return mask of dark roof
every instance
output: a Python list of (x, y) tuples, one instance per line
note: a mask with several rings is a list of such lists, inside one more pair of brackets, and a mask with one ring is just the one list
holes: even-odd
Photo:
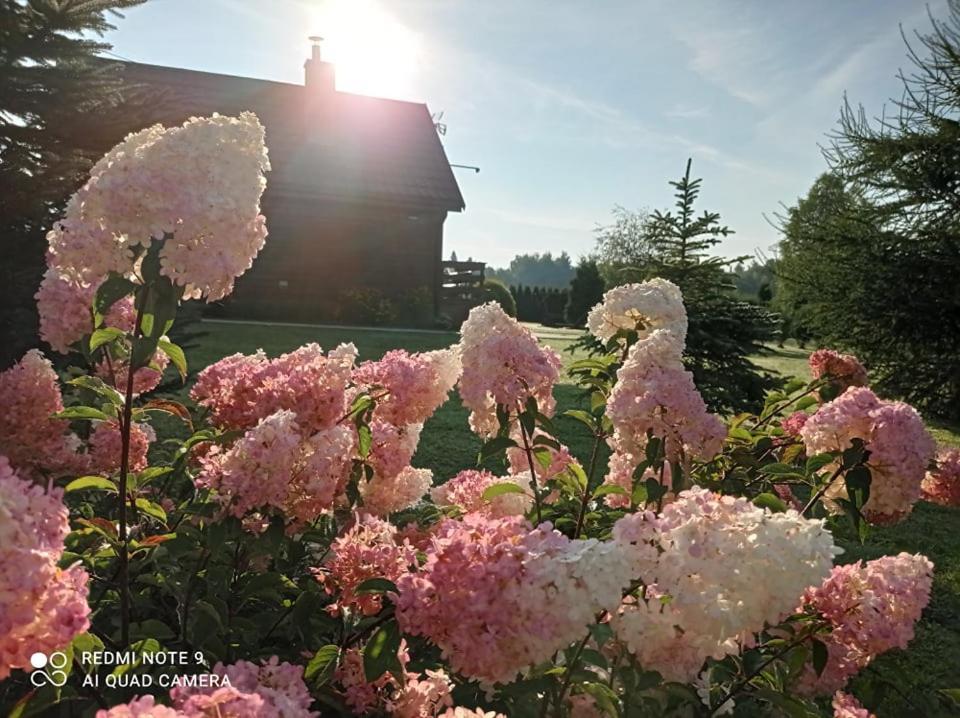
[(268, 175), (268, 192), (348, 202), (371, 203), (421, 209), (464, 210), (465, 204), (426, 104), (363, 96), (299, 85), (138, 63), (121, 61), (125, 81), (135, 86), (129, 95), (133, 100), (108, 119), (98, 118), (96, 132), (99, 140), (110, 147), (127, 133), (157, 122), (170, 126), (191, 117), (214, 114), (235, 115), (243, 111), (254, 111), (264, 125), (272, 170)]

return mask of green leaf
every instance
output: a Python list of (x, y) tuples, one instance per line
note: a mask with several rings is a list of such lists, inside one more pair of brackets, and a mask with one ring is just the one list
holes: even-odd
[(185, 380), (187, 375), (187, 363), (184, 351), (181, 347), (165, 339), (161, 339), (158, 343), (158, 348), (166, 354), (177, 369), (180, 375), (182, 380)]
[(111, 272), (106, 280), (100, 285), (95, 293), (92, 306), (93, 310), (95, 326), (99, 327), (105, 315), (114, 303), (133, 292), (137, 285), (122, 275)]
[(319, 649), (314, 655), (305, 667), (304, 676), (305, 680), (318, 686), (327, 682), (333, 674), (340, 656), (340, 650), (338, 646), (334, 644), (327, 644)]
[(829, 657), (829, 652), (826, 644), (815, 638), (812, 641), (812, 661), (813, 667), (818, 677), (822, 674), (826, 667)]
[(73, 406), (68, 407), (54, 415), (54, 418), (67, 419), (71, 420), (76, 419), (111, 421), (117, 417), (111, 417), (100, 410), (89, 406)]
[(537, 463), (539, 464), (541, 468), (546, 469), (550, 467), (553, 462), (553, 455), (550, 449), (546, 447), (536, 447), (532, 449), (532, 453)]
[(634, 487), (631, 498), (632, 504), (638, 506), (644, 506), (650, 501), (649, 494), (646, 483), (639, 483)]
[(397, 622), (392, 620), (375, 631), (363, 651), (363, 663), (366, 682), (372, 682), (388, 671), (402, 670), (397, 654), (401, 641), (401, 635)]
[(659, 465), (662, 445), (662, 440), (658, 437), (653, 436), (648, 439), (645, 449), (645, 458), (648, 465), (653, 466)]
[(821, 469), (833, 462), (836, 457), (830, 453), (819, 453), (807, 459), (804, 472), (807, 477), (811, 476)]
[(596, 430), (596, 421), (594, 416), (590, 413), (586, 411), (577, 409), (563, 411), (563, 415), (574, 419), (584, 424), (593, 432)]
[(144, 498), (137, 498), (135, 502), (136, 507), (148, 515), (164, 523), (167, 521), (167, 516), (165, 511), (159, 505)]
[(105, 383), (102, 379), (84, 375), (68, 381), (68, 384), (90, 390), (105, 398), (112, 404), (119, 407), (123, 406), (124, 402), (123, 395), (113, 387)]
[(804, 380), (793, 376), (786, 384), (783, 388), (783, 392), (788, 395), (793, 393), (806, 386), (807, 382)]
[(66, 493), (88, 489), (100, 489), (114, 492), (118, 491), (115, 483), (109, 479), (99, 476), (83, 476), (72, 481), (67, 484), (64, 490)]
[(385, 578), (378, 577), (365, 580), (354, 589), (354, 593), (359, 594), (381, 594), (391, 592), (398, 593), (398, 589), (395, 583)]
[(797, 401), (795, 404), (795, 408), (798, 412), (806, 409), (817, 404), (818, 402), (817, 398), (813, 396), (805, 396)]
[(619, 714), (617, 694), (610, 688), (603, 683), (581, 683), (580, 689), (591, 696), (602, 711), (608, 715), (615, 716)]
[(361, 458), (366, 459), (369, 455), (372, 444), (372, 434), (371, 429), (368, 425), (364, 424), (358, 427), (358, 451)]
[(769, 510), (775, 513), (785, 512), (787, 509), (785, 502), (773, 493), (766, 492), (760, 494), (754, 498), (752, 502), (755, 506)]
[(497, 436), (484, 443), (480, 451), (478, 459), (478, 463), (482, 463), (488, 459), (501, 453), (507, 449), (518, 446), (515, 440), (505, 436)]
[(130, 361), (134, 371), (141, 368), (148, 366), (154, 355), (158, 347), (159, 337), (140, 336), (134, 338), (132, 342), (131, 356)]
[(771, 463), (761, 466), (759, 469), (760, 473), (770, 476), (775, 476), (786, 477), (790, 476), (801, 477), (803, 476), (797, 467), (781, 463)]
[(482, 499), (488, 502), (499, 496), (512, 493), (525, 493), (525, 489), (517, 484), (512, 482), (501, 482), (489, 486), (482, 494)]
[(90, 351), (94, 351), (103, 345), (117, 340), (126, 336), (125, 332), (117, 328), (111, 327), (107, 328), (101, 328), (94, 331), (89, 340), (89, 347)]
[(560, 445), (557, 440), (544, 434), (541, 434), (534, 437), (532, 443), (533, 446), (545, 446), (558, 451), (560, 450)]
[[(627, 492), (625, 488), (621, 486), (613, 484), (602, 484), (593, 492), (593, 498), (597, 499), (607, 495), (627, 495)], [(645, 492), (645, 486), (644, 488), (644, 494)]]

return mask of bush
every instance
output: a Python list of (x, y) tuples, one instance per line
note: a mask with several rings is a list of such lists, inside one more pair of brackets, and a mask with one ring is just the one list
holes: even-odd
[(374, 288), (352, 288), (340, 292), (336, 314), (337, 320), (346, 323), (353, 323), (365, 326), (378, 326), (395, 324), (398, 317), (398, 310), (396, 304), (381, 291)]
[[(39, 303), (48, 340), (78, 361), (65, 385), (40, 353), (30, 352), (0, 380), (0, 507), (6, 507), (0, 556), (0, 711), (33, 716), (70, 710), (103, 716), (208, 716), (210, 706), (304, 718), (314, 713), (462, 716), (479, 709), (512, 716), (607, 714), (712, 715), (734, 704), (743, 715), (763, 715), (774, 705), (805, 716), (831, 715), (830, 701), (855, 711), (856, 699), (838, 691), (879, 653), (906, 645), (929, 598), (932, 565), (923, 556), (902, 554), (835, 569), (832, 529), (843, 519), (859, 535), (909, 514), (929, 464), (938, 475), (937, 500), (951, 502), (952, 458), (933, 463), (933, 442), (912, 407), (877, 399), (856, 359), (827, 352), (811, 363), (816, 378), (768, 396), (761, 412), (724, 421), (708, 412), (681, 360), (687, 323), (682, 297), (664, 281), (621, 292), (590, 316), (590, 326), (605, 352), (567, 367), (590, 403), (565, 415), (593, 445), (583, 465), (558, 441), (553, 391), (563, 369), (559, 357), (494, 303), (470, 316), (455, 347), (418, 355), (395, 349), (376, 362), (358, 363), (352, 344), (322, 352), (314, 343), (275, 358), (233, 355), (202, 370), (190, 392), (191, 405), (149, 395), (167, 361), (185, 377), (188, 357), (166, 337), (186, 289), (160, 273), (162, 256), (185, 251), (176, 233), (142, 248), (136, 282), (116, 272), (101, 278), (90, 301), (82, 285), (55, 286), (54, 297), (76, 290), (74, 301)], [(438, 478), (412, 464), (422, 427), (457, 386), (479, 449), (475, 468)], [(131, 156), (122, 187), (124, 215), (73, 216), (74, 221), (129, 228), (157, 203), (150, 186), (183, 187), (176, 162), (141, 169)], [(949, 695), (897, 686), (921, 714), (935, 715)], [(202, 296), (218, 293), (234, 277), (190, 274), (190, 286)], [(231, 165), (262, 155), (262, 143), (215, 142), (218, 151), (238, 152)], [(203, 167), (220, 159), (200, 145), (192, 187), (206, 209)], [(856, 686), (871, 711), (884, 697), (872, 674), (862, 673)], [(241, 199), (260, 177), (255, 165), (235, 178)], [(243, 216), (257, 215), (257, 202), (226, 202)], [(177, 675), (186, 675), (191, 687), (169, 690)], [(180, 139), (161, 132), (156, 150)], [(613, 451), (605, 476), (598, 457)], [(828, 525), (818, 517), (840, 511)]]
[(481, 301), (477, 303), (484, 303), (490, 301), (496, 301), (500, 306), (510, 317), (517, 317), (517, 305), (513, 295), (508, 287), (500, 280), (487, 277), (484, 281), (481, 292)]

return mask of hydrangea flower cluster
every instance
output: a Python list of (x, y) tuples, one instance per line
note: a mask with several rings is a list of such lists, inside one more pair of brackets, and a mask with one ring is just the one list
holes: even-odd
[(470, 427), (484, 438), (493, 435), (498, 427), (496, 408), (499, 403), (513, 411), (524, 406), (528, 398), (536, 399), (540, 412), (548, 416), (552, 415), (555, 407), (552, 389), (559, 376), (561, 360), (558, 354), (548, 347), (541, 346), (535, 335), (506, 314), (497, 302), (490, 302), (473, 308), (461, 328), (460, 354), (463, 366), (459, 390), (464, 405), (471, 410)]
[(790, 436), (799, 436), (802, 429), (811, 415), (804, 411), (796, 411), (780, 421), (781, 426), (784, 432)]
[(216, 490), (230, 513), (240, 519), (255, 509), (271, 507), (281, 510), (286, 506), (290, 483), (298, 456), (301, 439), (296, 422), (296, 416), (291, 410), (281, 410), (263, 419), (252, 429), (247, 432), (224, 454), (213, 449), (202, 459), (203, 469), (197, 479), (198, 485)]
[(712, 457), (719, 451), (726, 434), (726, 428), (721, 420), (709, 412), (694, 384), (692, 374), (684, 369), (680, 357), (682, 346), (675, 335), (664, 330), (654, 330), (648, 337), (633, 345), (617, 374), (617, 381), (608, 400), (607, 413), (615, 429), (615, 434), (610, 443), (614, 450), (642, 456), (648, 432), (664, 440), (664, 451), (668, 460), (687, 462), (691, 459)]
[(325, 356), (317, 344), (311, 343), (270, 361), (262, 351), (250, 356), (234, 354), (211, 365), (201, 371), (191, 392), (191, 399), (211, 411), (211, 420), (219, 427), (233, 429), (248, 429), (264, 418), (281, 409), (295, 411), (298, 423), (306, 431), (310, 433), (334, 426), (345, 412), (345, 392), (352, 373), (357, 352), (353, 344), (342, 344)]
[(804, 519), (795, 511), (774, 514), (753, 505), (747, 499), (722, 496), (698, 487), (683, 492), (657, 516), (648, 511), (623, 516), (613, 527), (614, 542), (623, 547), (632, 562), (632, 576), (643, 581), (647, 591), (635, 603), (625, 603), (612, 622), (615, 632), (646, 668), (660, 671), (666, 680), (693, 681), (706, 657), (720, 658), (735, 652), (767, 623), (775, 623), (791, 612), (803, 590), (829, 573), (833, 556), (839, 553), (822, 521)]
[(68, 421), (52, 417), (64, 408), (57, 375), (49, 361), (38, 350), (31, 350), (15, 365), (0, 373), (0, 435), (0, 453), (6, 455), (13, 466), (25, 476), (35, 479), (47, 473), (57, 476), (83, 472), (86, 466), (86, 456), (77, 453), (80, 446), (80, 439), (70, 432)]
[(416, 564), (416, 552), (408, 541), (399, 538), (397, 528), (388, 522), (369, 515), (360, 515), (352, 527), (331, 543), (329, 555), (323, 566), (314, 570), (314, 575), (330, 596), (339, 593), (337, 601), (329, 609), (335, 613), (349, 608), (365, 615), (375, 615), (382, 608), (382, 596), (378, 594), (357, 594), (355, 589), (366, 580), (373, 578), (385, 578), (394, 582)]
[(807, 360), (814, 380), (823, 379), (830, 379), (838, 394), (850, 387), (862, 387), (867, 385), (868, 379), (866, 369), (854, 355), (842, 354), (832, 350), (822, 349), (813, 352)]
[[(505, 477), (497, 477), (487, 470), (464, 470), (443, 484), (431, 490), (432, 501), (439, 506), (455, 506), (465, 513), (478, 513), (491, 518), (498, 518), (508, 516), (523, 516), (533, 505), (533, 496), (529, 493), (530, 481), (530, 472), (515, 474)], [(514, 492), (499, 495), (488, 501), (483, 499), (483, 494), (490, 486), (506, 482), (516, 483), (527, 490), (523, 493)]]
[(821, 638), (828, 648), (827, 664), (820, 677), (807, 665), (797, 688), (805, 694), (829, 694), (842, 688), (850, 678), (873, 660), (878, 655), (894, 648), (905, 648), (914, 636), (914, 626), (929, 600), (932, 580), (933, 565), (925, 556), (901, 553), (895, 556), (885, 556), (865, 564), (857, 563), (835, 567), (827, 579), (804, 592), (799, 611), (817, 611), (831, 626), (831, 632)]
[(111, 271), (130, 276), (136, 272), (134, 249), (166, 238), (160, 251), (161, 273), (185, 289), (185, 297), (219, 300), (231, 293), (235, 279), (247, 270), (266, 239), (266, 226), (258, 205), (266, 183), (263, 173), (269, 169), (263, 128), (253, 113), (243, 113), (237, 118), (218, 116), (190, 119), (181, 126), (167, 129), (158, 124), (128, 136), (95, 164), (86, 184), (70, 199), (63, 219), (48, 233), (48, 264), (61, 274), (89, 284), (101, 281)]
[[(100, 283), (86, 283), (75, 278), (64, 276), (53, 269), (48, 269), (35, 296), (40, 322), (40, 335), (56, 352), (66, 354), (72, 345), (93, 332), (92, 302)], [(104, 319), (104, 325), (128, 332), (133, 330), (136, 317), (132, 297), (128, 296), (117, 301), (110, 309)]]
[(64, 648), (76, 635), (88, 629), (87, 574), (79, 565), (61, 571), (57, 566), (64, 548), (63, 541), (69, 530), (67, 510), (62, 501), (62, 491), (56, 488), (46, 492), (40, 487), (19, 477), (4, 456), (0, 456), (0, 681), (8, 676), (13, 668), (29, 668), (31, 655), (36, 651), (48, 653)]
[[(310, 710), (312, 699), (303, 679), (303, 667), (280, 661), (274, 656), (258, 664), (242, 660), (227, 667), (220, 663), (214, 666), (213, 673), (229, 678), (231, 692), (224, 697), (252, 708), (256, 705), (256, 712), (204, 712), (196, 708), (210, 706), (209, 698), (220, 689), (175, 688), (170, 691), (173, 704), (188, 716), (216, 716), (227, 715), (241, 718), (313, 718), (319, 714)], [(260, 700), (248, 701), (246, 696), (255, 696)]]
[(477, 514), (467, 514), (462, 521), (446, 520), (436, 532), (421, 570), (403, 575), (396, 582), (400, 592), (395, 601), (400, 628), (407, 634), (424, 636), (439, 647), (453, 670), (487, 684), (510, 681), (526, 668), (549, 658), (556, 651), (581, 637), (598, 612), (615, 609), (630, 578), (627, 560), (617, 546), (592, 540), (572, 541), (545, 524), (533, 529), (522, 517), (490, 519)]
[(400, 349), (387, 352), (380, 360), (364, 362), (354, 371), (353, 378), (356, 384), (371, 393), (379, 396), (375, 413), (378, 418), (395, 425), (424, 423), (447, 399), (448, 395), (459, 379), (461, 371), (460, 358), (455, 348), (415, 354)]
[[(908, 403), (880, 401), (868, 388), (850, 388), (842, 395), (821, 407), (802, 427), (801, 436), (809, 455), (831, 451), (840, 452), (848, 448), (854, 438), (862, 439), (869, 454), (867, 462), (872, 477), (869, 499), (862, 509), (864, 516), (873, 523), (891, 523), (901, 519), (910, 512), (920, 493), (927, 466), (934, 455), (935, 444), (918, 413)], [(840, 479), (835, 481), (824, 494), (826, 499), (848, 498), (844, 481)]]
[(128, 703), (115, 706), (109, 709), (100, 709), (96, 714), (96, 718), (184, 718), (183, 713), (171, 708), (157, 703), (153, 696), (147, 696), (135, 698)]
[(588, 331), (605, 344), (620, 331), (636, 331), (641, 339), (645, 338), (653, 331), (660, 329), (666, 330), (675, 335), (682, 346), (685, 341), (687, 329), (687, 317), (681, 292), (675, 284), (662, 278), (655, 278), (642, 283), (620, 285), (606, 292), (601, 303), (597, 304), (590, 312), (587, 319)]
[(855, 697), (841, 691), (837, 691), (832, 698), (832, 706), (834, 713), (834, 718), (876, 718), (876, 716), (863, 707)]
[[(109, 475), (120, 470), (122, 447), (122, 439), (119, 422), (115, 420), (108, 422), (97, 422), (89, 438), (89, 448), (90, 468), (94, 471)], [(147, 467), (147, 455), (150, 444), (157, 438), (153, 428), (148, 424), (135, 422), (131, 424), (129, 451), (129, 469), (137, 473)]]
[(954, 448), (941, 448), (937, 453), (935, 469), (929, 470), (925, 476), (921, 485), (922, 496), (924, 500), (947, 506), (960, 506), (960, 449)]
[(361, 484), (360, 489), (364, 510), (379, 516), (385, 516), (415, 506), (429, 491), (432, 485), (433, 474), (431, 470), (406, 466), (393, 476), (374, 476), (370, 481)]
[[(154, 390), (160, 383), (163, 377), (163, 373), (170, 362), (169, 358), (163, 351), (157, 350), (148, 365), (138, 368), (134, 373), (132, 389), (132, 395), (137, 396)], [(106, 382), (122, 393), (126, 392), (128, 378), (129, 362), (127, 358), (112, 358), (108, 361), (105, 357), (94, 368), (96, 374)]]

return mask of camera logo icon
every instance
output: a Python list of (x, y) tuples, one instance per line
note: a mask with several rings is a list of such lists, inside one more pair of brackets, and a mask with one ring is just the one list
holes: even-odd
[(34, 670), (30, 676), (31, 683), (36, 687), (41, 687), (48, 684), (59, 688), (66, 684), (68, 676), (64, 669), (68, 666), (68, 658), (66, 654), (58, 651), (47, 655), (41, 652), (34, 653), (29, 660)]

